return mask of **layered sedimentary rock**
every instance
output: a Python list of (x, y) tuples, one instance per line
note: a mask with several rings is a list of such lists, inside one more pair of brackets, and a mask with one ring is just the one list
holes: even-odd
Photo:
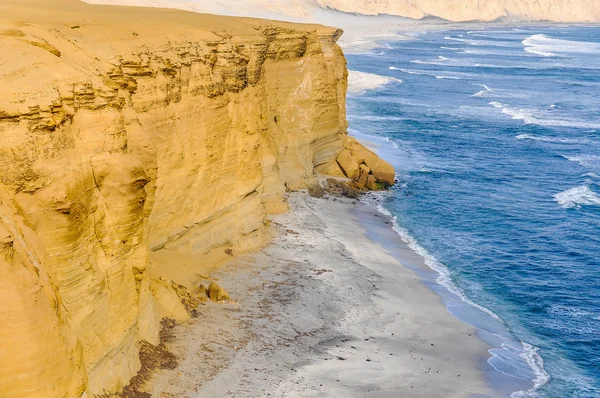
[(0, 281), (0, 397), (88, 397), (120, 389), (139, 369), (138, 349), (142, 341), (156, 344), (162, 314), (185, 320), (185, 300), (176, 294), (181, 286), (163, 278), (154, 278), (148, 270), (150, 254), (171, 250), (194, 254), (200, 268), (214, 254), (255, 249), (265, 242), (265, 216), (286, 209), (283, 197), (286, 188), (305, 188), (315, 171), (332, 169), (347, 139), (345, 114), (346, 62), (336, 41), (342, 32), (329, 28), (197, 15), (182, 12), (96, 6), (65, 0), (35, 2), (26, 0), (0, 3)]
[(331, 9), (361, 15), (392, 15), (420, 19), (430, 16), (458, 22), (467, 21), (491, 21), (505, 17), (528, 21), (583, 22), (600, 22), (600, 3), (595, 0), (242, 0), (195, 0), (191, 1), (175, 0), (85, 0), (92, 3), (136, 5), (187, 9), (199, 12), (206, 12), (253, 16), (278, 15), (296, 18), (311, 19), (317, 9)]

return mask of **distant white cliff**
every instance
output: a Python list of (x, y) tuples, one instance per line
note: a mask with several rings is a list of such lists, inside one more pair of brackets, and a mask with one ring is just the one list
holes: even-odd
[(309, 19), (318, 9), (328, 9), (363, 15), (389, 15), (420, 19), (430, 16), (458, 22), (467, 21), (491, 21), (504, 18), (533, 21), (576, 22), (600, 22), (600, 1), (596, 0), (85, 0), (90, 3), (179, 8), (198, 12), (261, 17), (279, 15), (292, 18)]

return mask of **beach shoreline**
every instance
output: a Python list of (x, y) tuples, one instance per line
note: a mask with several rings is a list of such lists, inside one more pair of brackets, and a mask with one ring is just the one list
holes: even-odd
[[(488, 356), (488, 345), (479, 338), (475, 328), (460, 321), (449, 312), (439, 296), (426, 286), (413, 270), (404, 266), (383, 247), (403, 244), (385, 217), (359, 201), (336, 197), (314, 198), (304, 193), (293, 193), (289, 196), (290, 212), (272, 217), (274, 235), (270, 244), (259, 252), (240, 256), (211, 276), (227, 289), (235, 301), (228, 304), (207, 303), (200, 306), (197, 317), (175, 329), (175, 338), (167, 347), (179, 358), (177, 369), (158, 371), (144, 389), (154, 396), (246, 396), (294, 397), (299, 396), (372, 397), (457, 397), (490, 396), (490, 392), (483, 366)], [(382, 245), (371, 237), (387, 241)]]

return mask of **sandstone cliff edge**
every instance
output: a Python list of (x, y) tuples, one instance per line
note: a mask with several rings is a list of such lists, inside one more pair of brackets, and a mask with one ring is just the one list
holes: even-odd
[[(284, 191), (307, 187), (316, 172), (354, 178), (359, 185), (376, 188), (393, 183), (393, 168), (346, 135), (345, 99), (347, 74), (344, 56), (336, 42), (342, 31), (315, 25), (298, 25), (138, 8), (95, 6), (68, 0), (36, 1), (9, 1), (0, 3), (0, 298), (0, 395), (14, 397), (89, 397), (120, 390), (140, 368), (139, 348), (142, 341), (157, 344), (161, 316), (185, 319), (187, 315), (176, 285), (166, 276), (178, 266), (192, 273), (207, 269), (229, 254), (255, 249), (265, 243), (266, 215), (286, 210)], [(186, 257), (185, 268), (176, 260)]]

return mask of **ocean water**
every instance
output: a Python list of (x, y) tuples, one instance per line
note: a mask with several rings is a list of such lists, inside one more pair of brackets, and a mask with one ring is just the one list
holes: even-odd
[[(375, 145), (379, 153), (396, 166), (399, 182), (393, 190), (378, 197), (380, 209), (394, 217), (394, 228), (411, 247), (424, 255), (427, 264), (437, 272), (437, 283), (461, 301), (446, 299), (449, 308), (457, 317), (480, 328), (480, 336), (492, 345), (486, 365), (487, 374), (498, 396), (527, 397), (600, 397), (600, 27), (557, 26), (497, 27), (476, 31), (454, 30), (413, 34), (412, 39), (386, 43), (367, 53), (348, 55), (348, 67), (361, 81), (361, 89), (350, 92), (348, 102), (350, 133)], [(374, 74), (376, 82), (370, 86), (366, 83)]]

